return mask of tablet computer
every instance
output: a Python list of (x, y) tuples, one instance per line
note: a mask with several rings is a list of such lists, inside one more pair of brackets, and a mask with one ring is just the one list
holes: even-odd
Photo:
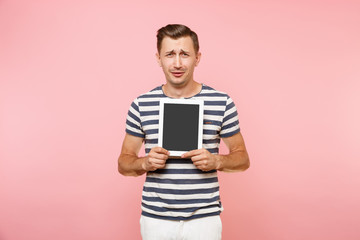
[(170, 156), (180, 156), (189, 151), (202, 148), (203, 126), (203, 113), (204, 103), (202, 100), (180, 99), (160, 99), (159, 122), (159, 145), (170, 152)]

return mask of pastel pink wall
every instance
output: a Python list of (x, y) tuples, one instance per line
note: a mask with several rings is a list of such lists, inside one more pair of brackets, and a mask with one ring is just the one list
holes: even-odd
[(173, 1), (40, 1), (0, 0), (0, 240), (93, 240), (140, 239), (139, 226), (141, 189), (144, 178), (124, 177), (117, 173), (117, 159), (124, 135), (125, 119), (129, 105), (135, 97), (164, 82), (164, 77), (154, 58), (156, 30), (168, 23), (182, 23), (188, 25), (199, 34), (203, 59), (196, 71), (196, 79), (231, 95), (238, 107), (241, 126), (251, 159), (251, 168), (244, 173), (220, 174), (222, 200), (225, 208), (222, 217), (224, 225), (223, 240), (238, 240), (360, 239), (360, 193), (360, 123), (360, 2), (347, 0), (319, 1)]

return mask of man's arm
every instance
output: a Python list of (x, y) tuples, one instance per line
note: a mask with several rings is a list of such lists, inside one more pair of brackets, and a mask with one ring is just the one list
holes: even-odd
[(204, 148), (191, 151), (188, 152), (183, 155), (182, 158), (191, 158), (195, 166), (199, 169), (205, 171), (215, 170), (214, 169), (226, 172), (230, 172), (243, 171), (249, 168), (250, 165), (248, 153), (247, 153), (243, 137), (240, 132), (230, 137), (222, 138), (229, 150), (229, 154), (223, 155), (212, 154)]
[(121, 153), (118, 159), (118, 170), (122, 175), (129, 176), (139, 176), (143, 174), (148, 171), (153, 171), (160, 168), (164, 168), (166, 161), (168, 157), (169, 153), (168, 151), (160, 147), (156, 147), (152, 148), (148, 155), (144, 157), (138, 157), (138, 154), (142, 145), (144, 139), (139, 137), (133, 136), (129, 134), (126, 134), (123, 143)]

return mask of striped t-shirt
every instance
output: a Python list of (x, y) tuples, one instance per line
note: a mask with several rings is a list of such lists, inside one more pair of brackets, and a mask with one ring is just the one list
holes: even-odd
[[(142, 215), (150, 217), (172, 220), (188, 220), (196, 218), (218, 215), (223, 209), (220, 200), (218, 179), (216, 170), (207, 171), (207, 172), (197, 169), (190, 159), (168, 159), (165, 168), (154, 171), (147, 172), (142, 195)], [(217, 91), (210, 87), (203, 84), (200, 92), (189, 99), (199, 99), (204, 101), (203, 148), (207, 149), (210, 153), (218, 154), (220, 141), (220, 137), (229, 137), (239, 132), (239, 126), (237, 110), (231, 98), (225, 93)], [(158, 142), (159, 112), (159, 100), (162, 98), (168, 98), (162, 90), (162, 86), (160, 86), (140, 96), (133, 101), (128, 112), (126, 124), (126, 132), (134, 136), (144, 138), (145, 146), (145, 153), (148, 154), (152, 148), (157, 146)]]

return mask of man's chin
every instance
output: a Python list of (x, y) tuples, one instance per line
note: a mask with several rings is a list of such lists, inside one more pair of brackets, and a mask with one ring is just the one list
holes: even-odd
[(174, 79), (176, 80), (168, 80), (168, 83), (173, 86), (176, 87), (181, 87), (185, 85), (186, 85), (186, 80)]

